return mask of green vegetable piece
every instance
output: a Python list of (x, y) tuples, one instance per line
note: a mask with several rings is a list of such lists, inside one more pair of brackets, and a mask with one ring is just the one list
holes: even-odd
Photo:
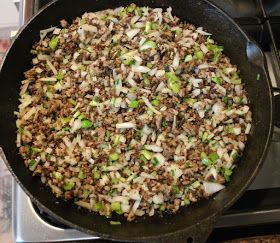
[(77, 118), (81, 113), (78, 111), (74, 113), (73, 118)]
[(115, 152), (111, 154), (110, 153), (109, 157), (111, 161), (117, 161), (119, 158), (119, 154)]
[(136, 130), (135, 137), (136, 140), (141, 140), (142, 136), (143, 136), (143, 132), (139, 130), (137, 132)]
[(157, 173), (158, 172), (154, 171), (150, 174), (153, 176), (157, 176)]
[(152, 155), (149, 151), (145, 150), (141, 150), (140, 154), (144, 156), (147, 160), (151, 160), (152, 156)]
[(82, 120), (85, 118), (83, 114), (82, 114), (78, 116), (77, 119)]
[(119, 145), (120, 143), (120, 138), (121, 136), (117, 134), (115, 137), (113, 147), (114, 145), (114, 147)]
[(234, 160), (238, 158), (239, 156), (238, 152), (236, 151), (232, 151), (231, 156)]
[(205, 165), (207, 166), (211, 164), (211, 161), (208, 157), (205, 152), (202, 152), (200, 158), (201, 156), (201, 162)]
[(32, 153), (40, 153), (41, 151), (41, 149), (33, 147), (30, 148), (30, 149)]
[(212, 44), (214, 44), (214, 40), (209, 37), (207, 39), (207, 43)]
[(34, 166), (36, 162), (37, 161), (33, 159), (31, 160), (30, 160), (28, 164), (30, 168), (31, 167)]
[(231, 181), (230, 180), (230, 178), (232, 174), (232, 170), (231, 169), (227, 169), (227, 167), (224, 171), (224, 177), (227, 182)]
[(192, 61), (193, 58), (191, 54), (188, 54), (185, 58), (184, 62), (188, 62)]
[(112, 184), (117, 184), (119, 182), (118, 178), (112, 178)]
[(91, 192), (87, 189), (84, 189), (83, 191), (83, 195), (84, 197), (88, 197), (90, 193)]
[(228, 133), (234, 133), (234, 127), (233, 129), (232, 125), (227, 125), (224, 129), (225, 132)]
[(185, 98), (184, 101), (188, 103), (190, 105), (191, 105), (197, 102), (197, 99), (189, 98)]
[(166, 209), (164, 205), (161, 205), (159, 209), (161, 211), (165, 211), (165, 209)]
[(20, 127), (18, 129), (18, 133), (22, 134), (24, 131), (24, 129)]
[(85, 179), (87, 177), (86, 173), (85, 173), (82, 171), (80, 171), (78, 175), (78, 178), (81, 179)]
[(105, 136), (105, 138), (104, 138), (106, 142), (110, 141), (111, 135), (112, 134), (108, 131), (106, 131)]
[(212, 153), (208, 156), (210, 160), (214, 163), (216, 163), (216, 162), (219, 158), (218, 154), (216, 153)]
[(205, 142), (206, 142), (208, 137), (208, 133), (206, 132), (204, 132), (202, 136), (202, 141)]
[(204, 58), (204, 55), (202, 51), (198, 51), (194, 53), (196, 54), (195, 55), (196, 59), (201, 60), (205, 59)]
[(100, 179), (101, 175), (99, 172), (95, 171), (93, 174), (93, 178), (97, 180)]
[(62, 80), (64, 75), (62, 71), (63, 70), (59, 70), (58, 74), (57, 75), (57, 80), (60, 81)]
[(167, 72), (165, 75), (167, 79), (175, 82), (179, 82), (180, 80), (179, 79), (174, 72)]
[(180, 193), (180, 189), (179, 189), (178, 185), (172, 185), (172, 190), (175, 194), (179, 194)]
[(216, 62), (220, 59), (219, 58), (220, 55), (223, 50), (223, 46), (219, 46), (212, 44), (208, 44), (207, 46), (208, 50), (212, 52), (213, 54), (214, 52), (214, 56), (212, 61), (215, 62)]
[(160, 164), (160, 160), (159, 162), (158, 158), (154, 157), (152, 159), (153, 166), (154, 164), (155, 166)]
[(146, 22), (144, 34), (148, 34), (152, 28), (152, 26), (151, 22), (147, 21), (149, 22)]
[(149, 162), (148, 161), (144, 155), (142, 153), (139, 158), (141, 160), (145, 163)]
[(153, 99), (151, 103), (153, 104), (151, 105), (157, 106), (161, 103), (160, 102), (158, 99), (154, 99), (154, 101)]
[(154, 22), (152, 22), (151, 25), (152, 30), (156, 30), (158, 28), (158, 24)]
[(164, 119), (162, 119), (161, 124), (161, 126), (165, 128), (166, 126), (167, 128), (168, 122)]
[(200, 187), (200, 182), (198, 181), (194, 181), (196, 182), (192, 183), (192, 187), (195, 189), (199, 187)]
[(180, 89), (180, 81), (179, 79), (174, 72), (168, 72), (164, 75), (166, 76), (169, 88), (175, 93), (179, 93)]
[(154, 65), (150, 62), (148, 62), (146, 66), (151, 69), (153, 66)]
[(258, 73), (256, 77), (256, 80), (259, 81), (260, 79), (260, 74)]
[(186, 197), (184, 200), (184, 205), (186, 206), (190, 204), (190, 200)]
[(134, 7), (130, 5), (130, 7), (129, 5), (126, 9), (128, 13), (130, 13), (134, 11)]
[(163, 32), (167, 31), (170, 27), (168, 24), (165, 24), (162, 29)]
[(103, 208), (102, 203), (98, 202), (94, 204), (93, 205), (93, 209), (96, 213), (97, 212), (99, 211)]
[(219, 85), (221, 85), (222, 81), (221, 78), (215, 76), (214, 78), (213, 76), (211, 80), (215, 83)]
[(67, 190), (72, 190), (75, 184), (73, 181), (69, 181), (65, 183), (63, 187), (65, 189), (63, 190), (69, 191)]
[(146, 78), (144, 80), (144, 84), (146, 87), (150, 86), (150, 80)]
[(111, 209), (114, 211), (120, 211), (121, 210), (121, 206), (120, 202), (112, 202), (111, 205)]
[(180, 35), (183, 31), (181, 28), (177, 28), (179, 29), (176, 29), (175, 33), (177, 34), (175, 35)]
[(126, 59), (128, 60), (124, 60), (124, 64), (127, 65), (132, 66), (130, 65), (134, 65), (136, 61), (133, 59)]
[(229, 103), (229, 99), (228, 96), (224, 96), (223, 101), (226, 105)]
[(154, 113), (153, 112), (150, 108), (147, 109), (147, 113), (149, 116), (153, 116)]
[(54, 172), (54, 174), (55, 178), (59, 181), (62, 181), (63, 179), (63, 175), (59, 172), (55, 171), (57, 172)]
[(124, 213), (121, 209), (114, 212), (116, 212), (116, 213), (120, 215)]
[(130, 104), (129, 105), (130, 108), (138, 108), (139, 104), (139, 101), (135, 100), (132, 100)]
[(110, 224), (113, 225), (121, 225), (121, 222), (119, 221), (110, 221)]
[(142, 16), (142, 8), (140, 7), (136, 7), (135, 10), (135, 15), (140, 16)]
[(82, 127), (87, 129), (92, 127), (93, 123), (89, 120), (82, 120)]
[(73, 100), (75, 99), (70, 98), (66, 101), (68, 101), (68, 103), (73, 104), (71, 105), (76, 106), (77, 105), (77, 101)]
[(94, 97), (92, 101), (91, 101), (89, 105), (93, 106), (94, 107), (98, 106), (98, 101), (99, 101), (98, 97)]
[(58, 44), (58, 37), (57, 36), (53, 36), (51, 40), (50, 41), (49, 46), (53, 52), (55, 50)]

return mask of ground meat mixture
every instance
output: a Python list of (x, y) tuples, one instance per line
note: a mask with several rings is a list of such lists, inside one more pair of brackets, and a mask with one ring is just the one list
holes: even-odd
[(32, 47), (33, 67), (25, 73), (26, 80), (22, 81), (19, 109), (16, 113), (18, 130), (16, 143), (27, 167), (36, 175), (40, 175), (42, 182), (49, 186), (56, 196), (71, 200), (80, 206), (109, 217), (115, 214), (122, 214), (130, 221), (139, 216), (147, 215), (151, 216), (164, 211), (175, 212), (182, 206), (186, 206), (221, 190), (229, 181), (238, 157), (242, 154), (251, 126), (252, 117), (247, 98), (238, 70), (222, 52), (224, 47), (218, 45), (209, 33), (172, 15), (172, 9), (138, 7), (133, 4), (126, 7), (85, 14), (75, 19), (72, 24), (62, 19), (59, 26), (40, 31), (40, 40)]

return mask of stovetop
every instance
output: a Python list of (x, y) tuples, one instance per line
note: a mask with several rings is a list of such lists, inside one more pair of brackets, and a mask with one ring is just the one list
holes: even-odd
[[(280, 223), (280, 135), (280, 128), (274, 127), (274, 132), (267, 156), (260, 171), (254, 181), (249, 188), (244, 194), (220, 219), (215, 226), (216, 231), (228, 229), (234, 227), (242, 227), (252, 225), (261, 225), (275, 223)], [(260, 0), (210, 0), (220, 7), (238, 22), (245, 31), (261, 46), (265, 53), (270, 77), (273, 87), (280, 87), (280, 63), (279, 59), (280, 35), (280, 1), (274, 0), (268, 0), (264, 1)], [(98, 237), (90, 236), (86, 234), (70, 228), (50, 217), (34, 205), (18, 185), (14, 181), (13, 186), (13, 233), (15, 242), (50, 242), (92, 240), (98, 239)], [(24, 6), (28, 9), (29, 13), (34, 14), (50, 0), (22, 0), (21, 9), (22, 24), (26, 21), (27, 17), (23, 13)]]

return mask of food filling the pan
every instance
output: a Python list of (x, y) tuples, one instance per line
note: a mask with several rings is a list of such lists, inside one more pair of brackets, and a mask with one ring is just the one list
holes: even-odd
[(223, 54), (223, 46), (218, 45), (209, 33), (188, 23), (183, 22), (173, 14), (170, 6), (166, 11), (160, 8), (137, 7), (133, 4), (126, 7), (92, 13), (86, 13), (69, 24), (63, 19), (59, 26), (40, 31), (40, 40), (31, 48), (33, 67), (26, 72), (20, 91), (20, 105), (17, 114), (17, 145), (26, 165), (34, 175), (39, 174), (43, 183), (49, 186), (55, 195), (72, 201), (80, 206), (109, 217), (115, 214), (124, 215), (130, 222), (138, 216), (152, 215), (166, 211), (174, 213), (182, 206), (187, 206), (220, 191), (230, 180), (235, 167), (235, 162), (241, 155), (251, 127), (252, 118), (247, 96), (236, 66), (230, 63), (230, 59)]

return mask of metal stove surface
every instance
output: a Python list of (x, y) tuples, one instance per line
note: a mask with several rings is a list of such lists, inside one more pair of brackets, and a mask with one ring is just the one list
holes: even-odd
[[(236, 227), (269, 223), (276, 222), (280, 222), (280, 199), (278, 195), (280, 195), (280, 159), (280, 141), (280, 129), (275, 127), (271, 144), (265, 161), (262, 168), (254, 181), (248, 190), (240, 200), (220, 218), (216, 225), (216, 229), (223, 228)], [(12, 206), (13, 220), (13, 232), (14, 242), (50, 242), (81, 241), (98, 240), (99, 238), (95, 236), (88, 235), (84, 233), (67, 227), (45, 215), (38, 208), (34, 206), (29, 198), (18, 185), (14, 181), (13, 186)], [(223, 8), (227, 12), (250, 33), (256, 41), (266, 43), (264, 47), (266, 50), (271, 49), (270, 42), (267, 38), (259, 33), (264, 30), (260, 27), (263, 10), (258, 4), (258, 0), (239, 0), (234, 1), (230, 0), (226, 3), (221, 0), (215, 0), (216, 4)], [(23, 24), (28, 19), (27, 15), (34, 14), (41, 7), (50, 0), (22, 0), (21, 7), (21, 23)], [(271, 52), (266, 52), (266, 57), (269, 73), (273, 87), (277, 87), (277, 82), (279, 82), (279, 69), (275, 64), (275, 58)], [(269, 9), (273, 9), (273, 4), (263, 6)], [(23, 12), (23, 8), (27, 6), (28, 13)]]

